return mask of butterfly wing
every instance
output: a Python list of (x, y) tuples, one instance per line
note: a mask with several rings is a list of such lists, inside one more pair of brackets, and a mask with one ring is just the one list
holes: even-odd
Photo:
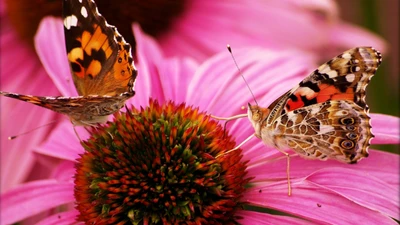
[(107, 120), (107, 116), (117, 111), (124, 106), (124, 102), (135, 94), (134, 89), (134, 82), (136, 78), (137, 72), (134, 66), (130, 50), (130, 45), (125, 42), (123, 38), (117, 31), (115, 27), (108, 25), (105, 19), (98, 12), (95, 3), (90, 0), (65, 0), (63, 10), (65, 38), (68, 57), (73, 75), (72, 76), (78, 92), (81, 96), (75, 97), (42, 97), (27, 95), (23, 95), (7, 92), (0, 92), (0, 95), (13, 98), (34, 104), (54, 111), (69, 116), (73, 124), (86, 126), (104, 122)]
[(365, 100), (366, 92), (366, 87), (382, 61), (381, 54), (376, 50), (370, 47), (357, 47), (349, 50), (343, 53), (322, 65), (301, 82), (298, 86), (292, 89), (285, 100), (284, 105), (284, 111), (287, 112), (303, 107), (331, 100), (347, 100), (352, 101), (359, 106), (368, 110)]
[(265, 143), (281, 149), (290, 148), (294, 150), (301, 156), (308, 158), (317, 158), (322, 159), (333, 158), (343, 162), (354, 163), (364, 157), (368, 156), (367, 148), (372, 137), (368, 107), (365, 102), (366, 88), (371, 78), (375, 73), (381, 62), (381, 54), (371, 47), (359, 47), (347, 51), (329, 61), (321, 66), (302, 81), (295, 87), (280, 97), (266, 109), (255, 106), (249, 107), (249, 117), (256, 130), (256, 135), (261, 138)]
[(275, 134), (274, 143), (279, 147), (283, 148), (288, 147), (294, 150), (301, 156), (312, 159), (317, 158), (323, 160), (329, 158), (348, 163), (354, 163), (367, 156), (370, 140), (373, 136), (371, 132), (370, 119), (364, 109), (352, 101), (346, 100), (329, 100), (325, 102), (300, 108), (284, 114), (277, 118), (271, 128)]
[(72, 71), (74, 83), (80, 96), (97, 95), (117, 96), (120, 94), (126, 92), (134, 96), (134, 84), (137, 74), (136, 68), (134, 67), (131, 52), (131, 47), (118, 32), (116, 28), (108, 24), (103, 16), (100, 15), (95, 4), (92, 0), (65, 0), (63, 8), (64, 30), (69, 63)]
[(94, 125), (98, 123), (103, 123), (107, 120), (107, 116), (121, 109), (124, 105), (124, 101), (132, 96), (127, 92), (116, 96), (98, 96), (92, 95), (88, 96), (68, 97), (43, 97), (28, 95), (22, 95), (14, 93), (0, 91), (0, 95), (16, 99), (34, 104), (54, 111), (63, 114), (68, 115), (74, 125), (81, 125), (83, 126)]

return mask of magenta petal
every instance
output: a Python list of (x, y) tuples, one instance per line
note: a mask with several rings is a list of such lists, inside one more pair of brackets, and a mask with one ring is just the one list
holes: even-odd
[(163, 56), (156, 42), (150, 37), (142, 32), (138, 24), (134, 24), (133, 28), (137, 44), (138, 68), (139, 72), (135, 87), (136, 95), (130, 102), (134, 103), (136, 105), (147, 105), (149, 97), (156, 99), (161, 102), (168, 100), (173, 100), (179, 102), (183, 101), (187, 91), (188, 83), (195, 72), (197, 65), (193, 60), (187, 58), (181, 59), (176, 58), (166, 59)]
[(51, 216), (47, 217), (36, 224), (37, 225), (68, 225), (75, 224), (73, 225), (83, 224), (76, 221), (76, 217), (77, 217), (79, 213), (76, 209), (69, 211), (55, 214)]
[[(40, 144), (53, 127), (47, 126), (34, 131), (26, 135), (23, 135), (12, 141), (8, 141), (8, 137), (23, 133), (55, 120), (58, 116), (52, 111), (24, 102), (4, 97), (0, 97), (0, 133), (1, 155), (0, 159), (1, 173), (1, 192), (4, 192), (25, 180), (29, 174), (36, 160), (33, 156), (32, 152), (33, 148)], [(52, 95), (59, 95), (58, 91), (49, 77), (43, 68), (34, 52), (22, 42), (19, 41), (11, 26), (10, 22), (5, 17), (0, 19), (0, 72), (0, 90), (24, 94), (41, 95), (41, 96)]]
[(297, 225), (316, 224), (301, 219), (299, 218), (291, 217), (287, 216), (273, 215), (265, 213), (256, 212), (245, 210), (241, 210), (237, 212), (236, 211), (235, 216), (243, 217), (241, 218), (243, 219), (237, 220), (243, 225), (252, 225), (256, 224), (261, 225), (267, 225), (286, 224)]
[(388, 115), (380, 114), (371, 114), (371, 121), (372, 131), (375, 136), (376, 137), (372, 139), (372, 144), (399, 144), (400, 142), (400, 119), (397, 117)]
[(48, 73), (55, 84), (62, 94), (64, 96), (76, 96), (78, 95), (76, 90), (72, 79), (67, 57), (62, 20), (57, 18), (51, 17), (45, 17), (41, 22), (35, 37), (35, 44), (36, 50), (45, 69)]
[[(340, 167), (344, 169), (351, 169), (368, 173), (372, 177), (381, 180), (391, 186), (394, 187), (398, 186), (400, 177), (398, 170), (398, 166), (400, 163), (400, 159), (399, 155), (381, 151), (371, 150), (369, 157), (362, 160), (356, 164), (346, 164), (333, 160), (322, 161), (318, 160), (307, 160), (297, 156), (292, 156), (290, 159), (290, 176), (293, 178), (302, 178), (308, 176), (317, 170), (332, 167)], [(267, 149), (259, 149), (270, 154), (261, 154), (257, 157), (255, 155), (250, 162), (248, 168), (248, 177), (255, 177), (253, 181), (258, 182), (265, 180), (286, 180), (286, 157), (281, 153), (275, 149), (269, 149), (265, 147)]]
[[(68, 121), (64, 120), (54, 129), (47, 141), (40, 146), (35, 149), (35, 152), (45, 155), (68, 160), (73, 161), (80, 156), (78, 155), (83, 153), (83, 147), (80, 145), (79, 140), (75, 133), (73, 129), (73, 125)], [(88, 135), (82, 127), (76, 127), (77, 130), (81, 139), (82, 140), (86, 140)]]
[(386, 52), (386, 44), (384, 40), (378, 36), (360, 27), (345, 23), (341, 23), (331, 27), (331, 31), (330, 31), (332, 35), (330, 36), (332, 45), (337, 46), (343, 47), (346, 49), (352, 48), (355, 46), (371, 46), (375, 48), (381, 52)]
[(5, 224), (12, 224), (44, 211), (48, 210), (57, 206), (74, 201), (73, 192), (73, 183), (59, 183), (54, 180), (43, 180), (23, 184), (24, 185), (14, 189), (2, 195), (0, 200), (2, 205), (1, 213), (2, 223)]
[[(189, 85), (186, 101), (189, 105), (195, 105), (202, 109), (207, 109), (207, 112), (215, 116), (226, 117), (247, 113), (247, 102), (255, 103), (251, 93), (239, 73), (228, 51), (220, 53), (206, 61), (199, 67)], [(246, 49), (234, 49), (233, 52), (246, 80), (254, 94), (255, 98), (260, 105), (266, 107), (282, 94), (301, 81), (301, 79), (309, 73), (313, 64), (313, 58), (306, 54), (292, 51), (277, 51), (265, 50), (257, 48), (248, 48)], [(227, 127), (235, 137), (238, 144), (255, 132), (247, 118), (231, 121)]]
[(292, 197), (287, 195), (287, 181), (275, 182), (271, 184), (260, 184), (252, 188), (248, 189), (242, 200), (247, 202), (252, 205), (261, 206), (279, 210), (303, 218), (319, 223), (342, 224), (367, 223), (372, 224), (396, 224), (393, 220), (378, 212), (364, 207), (333, 192), (327, 190), (323, 190), (319, 187), (312, 183), (302, 179), (296, 179), (292, 180)]
[[(314, 64), (312, 59), (309, 55), (292, 52), (279, 52), (254, 48), (250, 49), (234, 49), (234, 54), (246, 80), (260, 105), (262, 105), (266, 107), (282, 94), (300, 81), (311, 70), (311, 66)], [(203, 63), (197, 71), (188, 89), (187, 98), (188, 103), (197, 105), (207, 110), (214, 115), (221, 116), (230, 116), (242, 113), (241, 106), (247, 106), (247, 102), (254, 102), (251, 94), (245, 84), (228, 52), (221, 52)]]
[(75, 163), (75, 161), (63, 160), (63, 161), (59, 163), (59, 165), (54, 168), (53, 167), (51, 178), (53, 178), (60, 182), (68, 182), (73, 183), (74, 181), (74, 177), (73, 177), (76, 172)]
[(306, 180), (339, 194), (356, 203), (368, 208), (382, 213), (399, 220), (400, 211), (399, 208), (399, 188), (391, 186), (379, 179), (373, 177), (366, 173), (368, 171), (345, 169), (346, 168), (332, 167), (334, 168), (321, 169), (307, 177)]

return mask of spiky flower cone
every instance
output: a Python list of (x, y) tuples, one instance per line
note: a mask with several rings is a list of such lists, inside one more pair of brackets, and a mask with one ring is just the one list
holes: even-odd
[(236, 146), (235, 144), (219, 125), (205, 114), (183, 104), (177, 105), (171, 102), (161, 106), (155, 101), (150, 101), (149, 107), (139, 110), (134, 108), (125, 113), (117, 114), (113, 122), (101, 127), (94, 131), (91, 138), (83, 143), (86, 151), (78, 161), (75, 179), (75, 195), (79, 212), (79, 219), (89, 224), (220, 224), (235, 223), (234, 212), (240, 205), (239, 201), (245, 185), (249, 179), (245, 179), (246, 163), (241, 162), (241, 155), (240, 150), (220, 157), (216, 156)]

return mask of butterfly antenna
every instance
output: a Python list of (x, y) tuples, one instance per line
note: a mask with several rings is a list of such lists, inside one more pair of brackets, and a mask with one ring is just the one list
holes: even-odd
[(48, 126), (57, 122), (55, 119), (54, 121), (52, 121), (43, 125), (41, 125), (25, 132), (19, 134), (14, 136), (10, 136), (9, 135), (8, 140), (13, 140), (19, 137), (30, 133), (38, 129)]
[(258, 104), (254, 95), (254, 94), (251, 89), (247, 81), (243, 75), (241, 70), (238, 65), (236, 60), (232, 52), (232, 50), (229, 44), (227, 46), (228, 51), (229, 51), (234, 62), (236, 67), (237, 67), (238, 70), (240, 75), (243, 79), (251, 94), (253, 98), (255, 103), (256, 103), (257, 106)]

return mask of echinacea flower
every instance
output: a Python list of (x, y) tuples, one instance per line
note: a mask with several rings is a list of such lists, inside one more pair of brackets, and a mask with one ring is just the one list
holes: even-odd
[[(262, 46), (275, 49), (298, 49), (316, 55), (331, 55), (330, 51), (342, 50), (359, 45), (372, 45), (384, 52), (385, 44), (380, 38), (356, 26), (340, 21), (338, 9), (334, 1), (327, 0), (319, 1), (295, 1), (291, 0), (281, 1), (248, 0), (200, 1), (159, 1), (142, 3), (138, 1), (111, 1), (96, 0), (100, 11), (107, 19), (109, 23), (115, 25), (130, 43), (134, 44), (131, 25), (133, 21), (139, 22), (146, 32), (155, 36), (167, 56), (187, 56), (202, 61), (223, 49), (227, 42), (241, 47), (248, 46)], [(48, 69), (43, 67), (39, 60), (47, 60), (47, 57), (37, 56), (33, 46), (28, 46), (35, 44), (33, 36), (37, 31), (41, 20), (45, 15), (61, 16), (61, 1), (48, 2), (0, 0), (1, 8), (1, 67), (1, 90), (33, 95), (52, 96), (60, 95), (60, 87), (55, 88), (46, 73)], [(1, 161), (2, 171), (13, 171), (1, 175), (1, 191), (5, 191), (19, 183), (31, 179), (30, 173), (37, 174), (39, 164), (32, 156), (32, 147), (39, 146), (57, 124), (51, 125), (21, 137), (19, 143), (7, 141), (7, 137), (21, 133), (53, 121), (58, 118), (54, 113), (36, 107), (31, 110), (27, 104), (4, 98), (1, 103), (2, 112)], [(69, 68), (64, 66), (57, 67), (53, 65), (56, 72), (65, 74), (65, 79), (70, 79)], [(18, 118), (25, 117), (27, 111), (32, 119), (27, 122)], [(64, 54), (62, 48), (52, 48), (60, 50), (52, 55)], [(41, 177), (46, 177), (44, 169)], [(326, 54), (318, 54), (323, 50)], [(63, 39), (63, 33), (58, 38)], [(35, 163), (35, 169), (31, 170)], [(61, 91), (62, 96), (66, 93)], [(43, 65), (48, 65), (47, 61)]]
[[(177, 107), (183, 103), (211, 115), (230, 116), (242, 112), (241, 105), (253, 100), (227, 52), (223, 52), (199, 65), (187, 58), (165, 58), (154, 41), (135, 27), (135, 37), (138, 43), (139, 76), (136, 85), (137, 94), (128, 104), (133, 103), (135, 114), (122, 112), (118, 117), (126, 123), (110, 123), (98, 129), (86, 143), (84, 152), (67, 121), (61, 124), (44, 145), (35, 151), (42, 157), (51, 157), (62, 159), (50, 179), (27, 183), (2, 195), (2, 220), (6, 223), (14, 223), (45, 211), (39, 224), (57, 223), (60, 219), (64, 224), (76, 222), (77, 215), (83, 221), (82, 209), (74, 210), (72, 204), (76, 201), (92, 201), (93, 205), (87, 204), (84, 213), (99, 213), (106, 218), (112, 212), (126, 212), (121, 216), (129, 222), (137, 218), (147, 218), (143, 224), (150, 219), (164, 219), (159, 217), (143, 216), (147, 209), (129, 208), (127, 203), (141, 201), (144, 207), (150, 202), (160, 201), (153, 194), (155, 185), (146, 183), (157, 174), (157, 170), (148, 171), (148, 162), (152, 168), (159, 162), (157, 157), (139, 160), (131, 155), (129, 142), (139, 141), (134, 149), (150, 145), (154, 149), (162, 149), (165, 153), (163, 161), (174, 152), (174, 148), (166, 148), (155, 140), (168, 141), (183, 137), (185, 130), (178, 132), (172, 129), (170, 120), (165, 119), (172, 114), (170, 110), (163, 110), (170, 115), (159, 116), (160, 108), (170, 106), (169, 101), (174, 101)], [(397, 224), (391, 218), (399, 219), (399, 202), (397, 198), (399, 179), (398, 167), (399, 159), (397, 155), (370, 149), (371, 156), (354, 165), (349, 165), (333, 161), (305, 160), (295, 156), (291, 158), (292, 197), (287, 195), (286, 160), (277, 150), (264, 146), (259, 140), (253, 139), (242, 147), (243, 159), (234, 163), (247, 165), (245, 180), (252, 178), (238, 200), (243, 209), (235, 209), (231, 219), (241, 224), (343, 224), (362, 223)], [(293, 51), (278, 52), (256, 48), (235, 50), (236, 58), (258, 102), (267, 105), (280, 95), (296, 84), (313, 69), (313, 58)], [(372, 114), (372, 124), (376, 138), (373, 143), (399, 144), (398, 118), (384, 115)], [(191, 195), (184, 201), (178, 197), (199, 191), (182, 188), (183, 192), (161, 192), (164, 196), (170, 197), (170, 203), (180, 203), (179, 207), (168, 208), (165, 204), (157, 207), (168, 215), (192, 215)], [(239, 143), (254, 132), (247, 120), (243, 119), (228, 124), (226, 132)], [(77, 168), (89, 175), (98, 176), (105, 172), (109, 176), (91, 180), (90, 186), (94, 192), (87, 192), (79, 187), (74, 196), (73, 175), (76, 183), (83, 177), (73, 169), (75, 160), (81, 154)], [(44, 42), (61, 32), (60, 21), (48, 19), (42, 25), (56, 28), (54, 33), (38, 33), (38, 40)], [(201, 124), (198, 114), (188, 111), (180, 117), (194, 122), (189, 127)], [(146, 117), (158, 117), (158, 134), (147, 128)], [(67, 83), (62, 75), (54, 73), (49, 74), (67, 89)], [(153, 111), (148, 107), (150, 98), (157, 100), (161, 106)], [(142, 193), (139, 197), (123, 201), (127, 189), (129, 194)], [(137, 176), (144, 178), (133, 190), (124, 185), (137, 183)], [(179, 174), (167, 174), (173, 178), (181, 174), (188, 175), (182, 167), (176, 168)], [(85, 155), (95, 154), (98, 161), (88, 160)], [(105, 204), (103, 194), (111, 194), (105, 191), (114, 191)], [(119, 187), (111, 185), (122, 181), (126, 182)], [(136, 122), (123, 118), (129, 116), (135, 117)], [(147, 114), (140, 117), (141, 106)], [(185, 156), (196, 158), (189, 150)], [(205, 205), (196, 203), (195, 211)], [(210, 166), (215, 162), (214, 157), (210, 157)], [(159, 187), (159, 191), (165, 191), (167, 187)], [(220, 206), (220, 211), (231, 210)], [(148, 151), (143, 151), (144, 156), (149, 155)], [(193, 168), (189, 159), (187, 166)], [(110, 146), (110, 140), (116, 140)], [(100, 142), (93, 142), (97, 137)], [(95, 191), (100, 187), (105, 189)]]

